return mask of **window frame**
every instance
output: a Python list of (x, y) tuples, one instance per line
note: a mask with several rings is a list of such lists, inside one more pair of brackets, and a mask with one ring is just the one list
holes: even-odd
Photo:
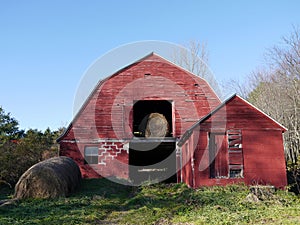
[[(99, 147), (97, 146), (85, 146), (84, 149), (84, 163), (87, 164), (99, 164)], [(92, 147), (95, 152), (92, 152), (87, 154), (87, 150), (92, 149)]]
[[(243, 151), (242, 130), (240, 129), (228, 129), (227, 132), (228, 152), (228, 159), (229, 157), (228, 164), (228, 178), (231, 179), (237, 179), (244, 178), (244, 162)], [(241, 158), (240, 163), (234, 162), (234, 163), (229, 161), (231, 160), (229, 159), (234, 158), (234, 155), (238, 155), (239, 153)], [(236, 173), (233, 177), (233, 171), (241, 171), (238, 173)]]

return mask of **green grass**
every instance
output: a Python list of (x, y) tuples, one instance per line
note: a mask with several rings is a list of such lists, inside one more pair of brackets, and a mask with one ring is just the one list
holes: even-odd
[[(203, 188), (194, 190), (183, 184), (161, 184), (139, 187), (122, 186), (104, 179), (92, 179), (90, 180), (84, 180), (80, 191), (67, 198), (61, 198), (53, 200), (32, 199), (19, 201), (15, 204), (0, 207), (0, 224), (255, 224), (300, 224), (300, 199), (292, 194), (282, 191), (278, 191), (270, 198), (255, 203), (245, 199), (249, 193), (248, 187), (241, 185), (222, 187)], [(8, 198), (12, 193), (7, 189), (0, 189), (0, 199)]]

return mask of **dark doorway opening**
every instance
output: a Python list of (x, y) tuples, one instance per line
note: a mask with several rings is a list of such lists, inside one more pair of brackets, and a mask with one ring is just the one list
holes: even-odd
[(164, 182), (171, 183), (177, 183), (176, 168), (176, 142), (173, 140), (169, 140), (162, 142), (156, 141), (151, 141), (134, 141), (130, 142), (129, 149), (129, 162), (130, 166), (129, 173), (130, 179), (137, 185), (141, 184), (146, 181)]
[(158, 113), (164, 115), (168, 123), (169, 127), (166, 137), (172, 137), (173, 135), (172, 130), (173, 132), (172, 115), (172, 105), (171, 101), (163, 100), (140, 100), (135, 103), (133, 107), (133, 133), (135, 137), (145, 137), (146, 129), (148, 118), (151, 113)]

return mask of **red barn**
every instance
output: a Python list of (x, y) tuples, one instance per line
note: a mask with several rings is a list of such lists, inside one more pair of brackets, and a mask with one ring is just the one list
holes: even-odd
[(197, 187), (205, 185), (222, 185), (238, 182), (268, 184), (283, 188), (286, 184), (285, 165), (282, 134), (286, 129), (275, 121), (243, 99), (236, 95), (222, 103), (207, 82), (203, 79), (166, 60), (155, 54), (150, 54), (99, 82), (65, 132), (58, 140), (60, 147), (60, 155), (68, 156), (74, 159), (79, 166), (84, 177), (88, 178), (97, 177), (117, 177), (132, 181), (137, 184), (149, 179), (161, 181), (166, 180), (170, 182), (184, 182), (193, 187)]

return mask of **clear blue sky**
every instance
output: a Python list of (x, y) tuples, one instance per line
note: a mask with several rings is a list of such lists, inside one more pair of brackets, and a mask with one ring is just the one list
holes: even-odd
[(228, 79), (242, 79), (263, 63), (263, 55), (267, 49), (280, 42), (282, 36), (288, 35), (292, 30), (294, 25), (300, 25), (300, 1), (275, 1), (161, 1), (156, 0), (148, 1), (102, 1), (98, 0), (80, 1), (26, 1), (2, 0), (0, 6), (0, 105), (17, 119), (22, 129), (35, 128), (43, 130), (49, 127), (53, 129), (67, 125), (73, 117), (73, 103), (75, 94), (81, 78), (93, 61), (110, 50), (124, 44), (137, 41), (150, 40), (166, 41), (181, 44), (185, 43), (192, 39), (207, 43), (210, 55), (209, 64), (219, 82)]

